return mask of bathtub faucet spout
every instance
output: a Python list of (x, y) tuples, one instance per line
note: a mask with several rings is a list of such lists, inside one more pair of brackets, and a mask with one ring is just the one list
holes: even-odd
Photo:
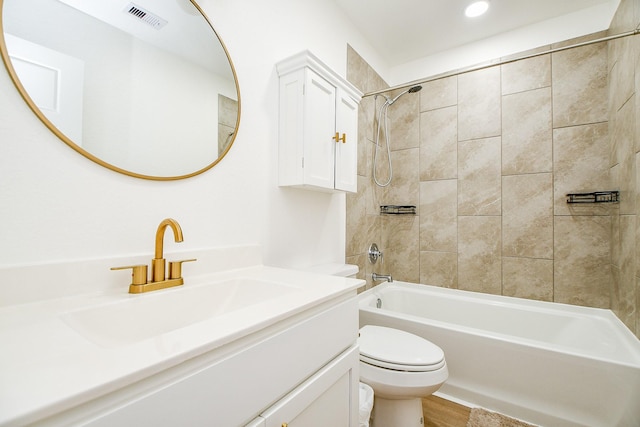
[(393, 282), (393, 279), (391, 275), (381, 275), (374, 272), (373, 274), (372, 272), (372, 280), (375, 281), (381, 280), (385, 280), (388, 282)]

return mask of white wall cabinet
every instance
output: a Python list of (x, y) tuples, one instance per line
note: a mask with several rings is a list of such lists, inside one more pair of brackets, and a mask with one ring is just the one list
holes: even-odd
[(309, 52), (305, 51), (277, 64), (277, 68), (280, 79), (279, 100), (279, 185), (313, 189), (323, 191), (340, 191), (357, 192), (357, 182), (358, 105), (362, 94), (352, 85), (330, 69)]

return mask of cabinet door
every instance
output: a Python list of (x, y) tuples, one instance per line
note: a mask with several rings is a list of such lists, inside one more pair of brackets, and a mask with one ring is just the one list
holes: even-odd
[(352, 192), (357, 191), (358, 120), (358, 103), (351, 98), (344, 90), (338, 88), (336, 99), (336, 131), (342, 139), (336, 143), (335, 170), (335, 188), (341, 190)]
[(353, 346), (306, 381), (261, 415), (265, 420), (265, 427), (325, 427), (329, 426), (352, 427), (358, 427), (358, 393), (359, 374), (358, 370), (359, 356), (359, 350), (357, 346)]
[(304, 184), (330, 189), (334, 189), (334, 167), (335, 145), (333, 138), (335, 134), (335, 104), (336, 88), (313, 71), (307, 70), (305, 79), (304, 110), (303, 126), (304, 130)]

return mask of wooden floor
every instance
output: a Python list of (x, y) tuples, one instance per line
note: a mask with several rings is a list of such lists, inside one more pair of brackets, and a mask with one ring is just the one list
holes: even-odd
[(470, 412), (470, 408), (455, 403), (432, 395), (423, 400), (423, 410), (425, 418), (425, 427), (466, 427)]

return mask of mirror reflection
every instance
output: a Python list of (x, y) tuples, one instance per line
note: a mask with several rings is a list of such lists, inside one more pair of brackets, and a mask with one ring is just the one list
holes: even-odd
[(100, 164), (130, 175), (154, 179), (175, 179), (194, 175), (210, 168), (227, 152), (235, 136), (239, 118), (239, 95), (234, 71), (226, 51), (212, 27), (196, 5), (189, 0), (95, 0), (0, 0), (2, 13), (3, 58), (9, 57), (8, 71), (19, 80), (17, 85), (34, 111), (62, 139), (78, 151)]

